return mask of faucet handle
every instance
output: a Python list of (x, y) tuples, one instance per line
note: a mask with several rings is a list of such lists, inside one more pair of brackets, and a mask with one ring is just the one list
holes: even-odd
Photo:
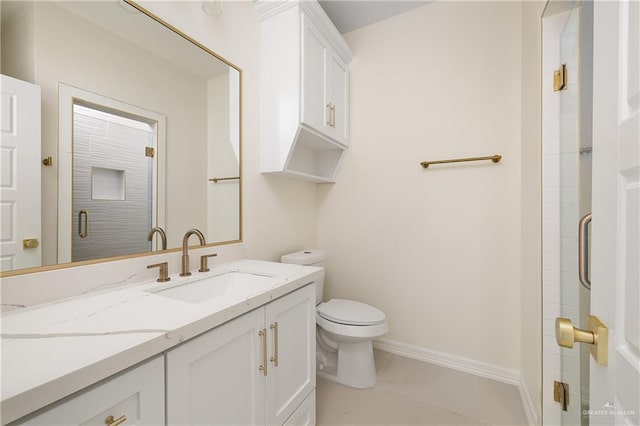
[(156, 264), (148, 265), (147, 268), (148, 269), (159, 267), (159, 278), (155, 281), (160, 282), (166, 282), (170, 280), (170, 278), (168, 275), (168, 262), (164, 262)]
[(202, 255), (200, 258), (200, 267), (199, 272), (207, 272), (211, 270), (208, 266), (208, 258), (217, 256), (217, 253), (212, 253), (214, 254)]

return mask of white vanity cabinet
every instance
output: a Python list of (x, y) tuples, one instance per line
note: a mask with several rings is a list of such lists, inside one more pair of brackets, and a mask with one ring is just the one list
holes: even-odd
[(94, 425), (99, 426), (120, 425), (143, 425), (156, 426), (165, 424), (164, 361), (161, 355), (142, 364), (110, 378), (57, 403), (34, 416), (19, 420), (13, 424), (36, 425)]
[(309, 410), (303, 403), (315, 388), (315, 290), (313, 285), (308, 285), (262, 307), (252, 311), (199, 336), (166, 353), (167, 385), (167, 425), (223, 424), (282, 425), (299, 408)]
[(260, 0), (255, 3), (260, 18), (261, 86), (261, 98), (260, 125), (262, 172), (286, 175), (316, 182), (335, 182), (337, 178), (349, 144), (348, 132), (349, 114), (349, 76), (348, 65), (352, 57), (350, 49), (333, 24), (316, 1), (275, 1)]

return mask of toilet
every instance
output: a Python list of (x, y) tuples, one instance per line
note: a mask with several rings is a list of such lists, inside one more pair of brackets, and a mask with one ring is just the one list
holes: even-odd
[[(357, 388), (368, 388), (374, 386), (376, 382), (376, 373), (373, 354), (372, 341), (388, 332), (388, 327), (385, 314), (381, 311), (369, 305), (351, 300), (333, 299), (326, 302), (322, 302), (324, 283), (323, 279), (316, 283), (316, 363), (318, 375), (345, 385)], [(323, 250), (313, 249), (288, 254), (281, 256), (281, 262), (300, 265), (322, 267), (327, 253)]]

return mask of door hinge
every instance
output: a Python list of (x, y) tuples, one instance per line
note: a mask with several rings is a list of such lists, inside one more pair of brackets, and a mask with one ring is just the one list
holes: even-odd
[(553, 76), (553, 88), (554, 92), (562, 90), (566, 88), (567, 82), (567, 71), (566, 64), (562, 64), (560, 68), (554, 71)]
[(145, 147), (145, 156), (153, 158), (155, 154), (155, 149), (152, 147)]
[(561, 405), (563, 411), (567, 411), (569, 403), (569, 385), (566, 383), (554, 381), (554, 401), (559, 402)]

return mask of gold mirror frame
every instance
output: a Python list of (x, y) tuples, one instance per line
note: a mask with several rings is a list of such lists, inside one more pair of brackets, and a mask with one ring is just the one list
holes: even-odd
[[(243, 209), (242, 198), (243, 154), (243, 76), (242, 69), (216, 53), (186, 34), (149, 11), (132, 0), (121, 0), (140, 12), (184, 39), (191, 43), (238, 72), (239, 78), (239, 196), (239, 240), (224, 241), (206, 244), (204, 247), (211, 247), (238, 243), (243, 241)], [(4, 278), (40, 272), (71, 268), (81, 266), (111, 262), (129, 259), (145, 257), (168, 253), (180, 252), (183, 248), (177, 247), (171, 249), (138, 253), (112, 257), (50, 265), (5, 271), (0, 271), (0, 278)]]

